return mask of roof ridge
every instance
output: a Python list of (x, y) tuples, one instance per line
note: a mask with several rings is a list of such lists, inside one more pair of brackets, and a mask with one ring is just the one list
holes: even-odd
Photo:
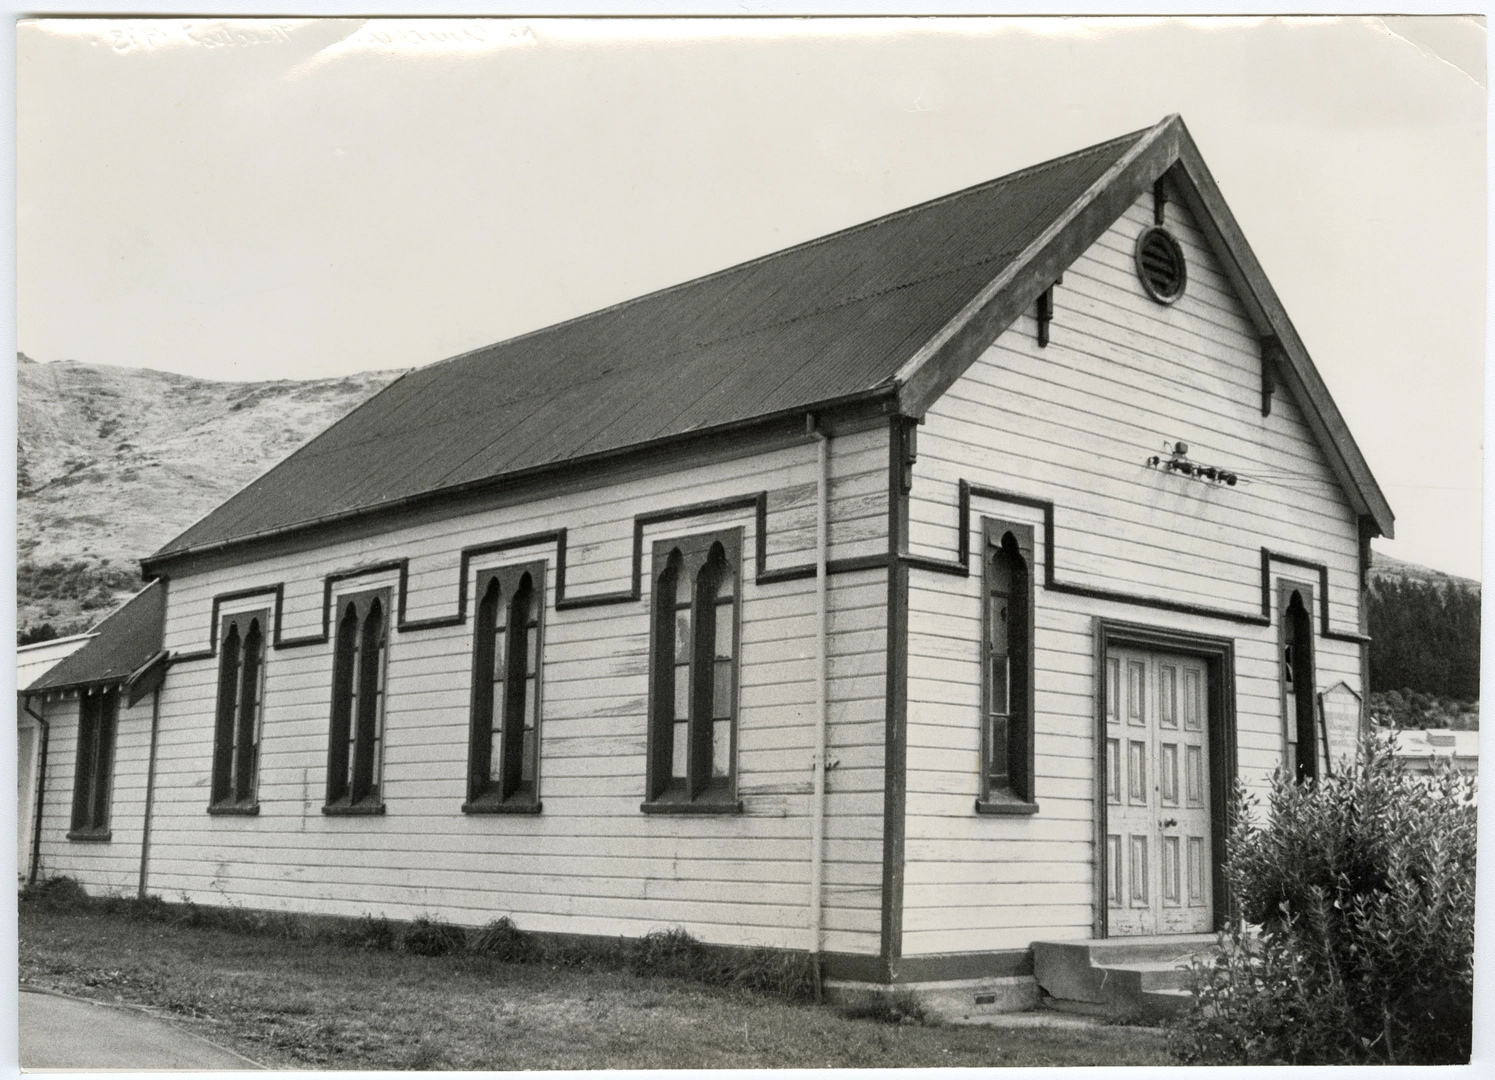
[(549, 324), (418, 367), (414, 371), (426, 371), (484, 352), (628, 308), (649, 300), (838, 239), (976, 192), (1027, 177), (1130, 140), (1135, 140), (1153, 130), (1154, 125), (1097, 144), (962, 188), (799, 243), (754, 257), (721, 269), (661, 288), (554, 323)]

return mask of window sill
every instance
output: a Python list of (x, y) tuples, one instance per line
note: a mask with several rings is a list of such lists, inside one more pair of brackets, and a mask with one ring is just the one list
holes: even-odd
[(69, 831), (66, 835), (68, 840), (84, 842), (109, 842), (112, 838), (112, 831), (108, 829), (77, 829)]
[(975, 812), (979, 815), (1006, 816), (1028, 816), (1036, 814), (1040, 808), (1036, 802), (1027, 802), (1009, 798), (977, 799), (975, 805)]
[(640, 809), (644, 814), (659, 815), (709, 815), (740, 814), (744, 812), (744, 803), (740, 800), (712, 800), (708, 798), (695, 801), (658, 801), (641, 803)]
[(257, 802), (244, 804), (228, 803), (210, 805), (207, 809), (208, 815), (219, 816), (258, 816), (260, 809)]
[(463, 814), (476, 815), (539, 815), (542, 811), (543, 803), (539, 801), (521, 801), (512, 800), (505, 802), (493, 802), (481, 801), (464, 803), (461, 808)]
[(331, 804), (322, 806), (322, 814), (329, 816), (355, 816), (384, 815), (386, 806), (381, 802), (366, 801), (358, 804), (350, 805), (345, 803)]

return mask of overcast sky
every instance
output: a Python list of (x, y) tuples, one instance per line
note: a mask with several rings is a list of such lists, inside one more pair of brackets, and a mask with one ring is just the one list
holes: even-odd
[(1482, 20), (1369, 19), (720, 21), (58, 20), (21, 24), (17, 51), (18, 347), (34, 359), (140, 366), (223, 379), (303, 378), (420, 365), (643, 293), (1182, 114), (1397, 513), (1397, 540), (1375, 545), (1389, 555), (1478, 578), (1485, 275), (1486, 44)]

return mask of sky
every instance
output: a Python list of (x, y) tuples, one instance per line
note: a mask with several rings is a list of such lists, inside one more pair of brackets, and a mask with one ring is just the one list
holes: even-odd
[(1397, 514), (1396, 539), (1374, 545), (1391, 556), (1479, 579), (1486, 226), (1486, 32), (1482, 18), (1235, 18), (1229, 19), (369, 20), (54, 20), (22, 22), (17, 31), (17, 342), (30, 358), (146, 367), (220, 379), (304, 378), (422, 365), (742, 261), (1181, 114)]

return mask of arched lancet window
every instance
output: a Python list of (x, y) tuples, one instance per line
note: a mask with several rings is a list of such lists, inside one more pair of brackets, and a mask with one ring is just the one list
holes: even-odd
[(653, 736), (651, 740), (651, 780), (649, 798), (658, 798), (673, 784), (684, 786), (688, 771), (688, 736), (690, 701), (690, 663), (693, 651), (693, 599), (689, 575), (683, 572), (683, 556), (677, 547), (664, 557), (664, 570), (655, 575), (653, 632), (655, 682), (653, 700)]
[(90, 687), (79, 692), (80, 704), (71, 826), (68, 839), (108, 840), (113, 761), (118, 711), (118, 691), (114, 688)]
[(241, 639), (237, 625), (231, 623), (226, 626), (221, 642), (214, 763), (211, 796), (211, 803), (217, 804), (230, 799), (232, 791), (232, 772), (240, 681)]
[(668, 809), (690, 804), (732, 804), (735, 775), (738, 568), (740, 564), (740, 531), (657, 543), (655, 552), (650, 751), (646, 809)]
[(210, 803), (210, 813), (254, 812), (257, 808), (258, 755), (266, 645), (264, 629), (268, 621), (268, 611), (254, 611), (225, 616), (221, 630), (220, 665)]
[(463, 809), (469, 812), (538, 811), (541, 628), (544, 603), (544, 563), (482, 572), (479, 576), (480, 601), (475, 621), (473, 695), (467, 801)]
[(696, 654), (702, 669), (698, 681), (702, 698), (696, 711), (700, 719), (694, 744), (696, 748), (695, 795), (707, 784), (727, 782), (731, 773), (735, 678), (735, 578), (728, 564), (723, 546), (718, 543), (713, 545), (707, 561), (698, 575), (698, 609), (702, 614)]
[(981, 740), (982, 764), (978, 810), (994, 812), (1031, 809), (1033, 798), (1033, 651), (1031, 642), (1033, 621), (1032, 530), (1025, 525), (989, 520), (984, 523), (986, 538), (984, 569), (984, 698)]
[(380, 592), (342, 597), (334, 653), (334, 679), (327, 781), (327, 812), (382, 812), (381, 792), (384, 695), (388, 624), (387, 596)]
[(1297, 781), (1312, 780), (1318, 775), (1318, 748), (1316, 736), (1313, 621), (1309, 612), (1313, 595), (1300, 586), (1284, 586), (1282, 616), (1282, 680), (1284, 701), (1285, 771)]
[(350, 793), (352, 802), (359, 803), (371, 797), (377, 798), (380, 779), (380, 754), (383, 687), (384, 671), (385, 623), (383, 605), (378, 598), (370, 603), (362, 622), (357, 658), (355, 728), (351, 740), (352, 773), (350, 777)]

